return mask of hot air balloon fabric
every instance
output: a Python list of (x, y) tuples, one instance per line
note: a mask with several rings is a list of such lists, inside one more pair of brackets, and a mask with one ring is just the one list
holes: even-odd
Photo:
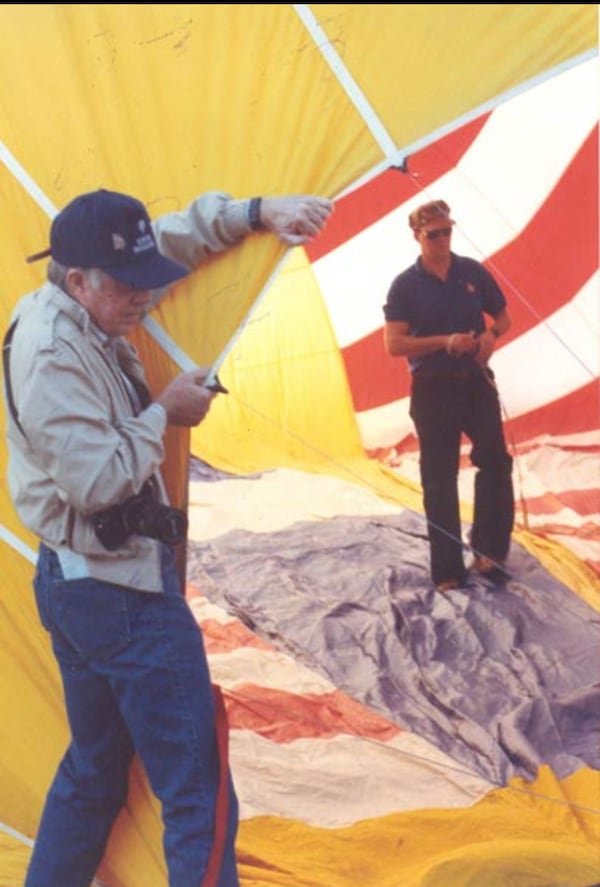
[[(173, 500), (189, 509), (186, 593), (206, 642), (213, 679), (223, 690), (230, 726), (230, 758), (242, 810), (237, 854), (243, 887), (591, 887), (600, 881), (600, 707), (600, 539), (598, 529), (598, 104), (596, 5), (59, 5), (9, 6), (2, 7), (0, 101), (2, 319), (5, 327), (16, 299), (42, 282), (45, 269), (24, 259), (47, 245), (50, 218), (76, 194), (101, 186), (142, 198), (154, 218), (215, 187), (239, 196), (312, 192), (332, 197), (337, 208), (326, 230), (309, 248), (286, 251), (269, 236), (254, 237), (204, 265), (161, 303), (135, 337), (156, 390), (178, 370), (213, 363), (230, 394), (217, 397), (207, 421), (190, 433), (169, 430), (167, 484)], [(445, 198), (456, 220), (452, 249), (486, 263), (507, 295), (514, 324), (493, 355), (514, 467), (517, 516), (505, 586), (472, 577), (467, 587), (442, 596), (430, 586), (416, 442), (408, 411), (409, 379), (404, 361), (384, 354), (382, 306), (392, 277), (417, 257), (407, 215), (418, 203)], [(0, 489), (2, 566), (0, 887), (22, 886), (45, 794), (68, 737), (58, 673), (30, 593), (37, 541), (18, 523), (4, 480)], [(116, 825), (95, 887), (163, 887), (166, 883), (159, 808), (136, 761), (127, 804)], [(473, 472), (465, 444), (459, 480), (466, 541), (471, 516)]]

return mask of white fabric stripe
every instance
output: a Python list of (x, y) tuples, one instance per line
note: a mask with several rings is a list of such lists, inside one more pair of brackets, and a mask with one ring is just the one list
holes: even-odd
[(2, 141), (0, 143), (0, 161), (6, 166), (9, 171), (46, 214), (52, 219), (57, 213), (57, 209), (47, 197), (37, 184), (29, 175)]
[[(219, 606), (211, 602), (201, 595), (188, 595), (188, 601), (189, 605), (192, 610), (197, 621), (200, 623), (207, 621), (217, 622), (222, 625), (232, 624), (238, 622), (237, 618), (229, 614)], [(189, 584), (193, 585), (195, 584), (192, 580)]]
[[(553, 533), (551, 538), (559, 543), (572, 552), (575, 556), (584, 561), (588, 560), (594, 563), (600, 564), (600, 544), (586, 539), (581, 539), (574, 535), (557, 533)], [(530, 519), (530, 523), (535, 526), (539, 526), (544, 525), (543, 521), (536, 520), (535, 517)], [(554, 521), (547, 520), (544, 524), (554, 523)], [(590, 520), (593, 520), (593, 516), (590, 516)]]
[(407, 436), (414, 435), (414, 425), (409, 414), (409, 397), (407, 396), (399, 400), (392, 401), (374, 408), (356, 413), (356, 418), (363, 447), (367, 450), (373, 450), (393, 446)]
[(385, 156), (391, 159), (398, 156), (398, 149), (383, 123), (375, 112), (372, 106), (335, 50), (332, 42), (311, 11), (309, 6), (304, 4), (294, 4), (294, 8), (313, 40), (317, 49), (319, 50), (346, 94), (355, 107)]
[(147, 331), (183, 373), (197, 368), (197, 364), (192, 360), (153, 318), (148, 316), (143, 320), (143, 325)]
[(19, 841), (20, 842), (31, 848), (33, 845), (33, 840), (25, 835), (9, 826), (4, 823), (0, 822), (0, 831), (3, 832)]
[[(576, 507), (563, 506), (557, 511), (552, 508), (559, 503), (561, 494), (577, 500), (577, 494), (584, 493), (587, 502), (600, 503), (600, 497), (597, 448), (599, 443), (591, 444), (589, 450), (573, 454), (564, 438), (562, 445), (557, 438), (546, 435), (530, 451), (519, 454), (518, 450), (513, 453), (517, 462), (515, 477), (519, 490), (516, 509), (523, 510), (522, 498), (525, 500), (525, 510), (534, 507), (536, 512), (528, 512), (529, 523), (552, 524), (578, 529), (584, 524), (600, 524), (600, 511), (584, 514), (576, 511)], [(470, 444), (466, 443), (461, 449), (462, 461), (458, 479), (460, 500), (466, 502), (473, 502), (476, 470), (469, 461)], [(408, 479), (418, 485), (420, 481), (418, 450), (410, 454), (403, 455), (399, 472), (403, 479)], [(538, 512), (547, 493), (550, 497), (547, 512)], [(573, 448), (577, 447), (577, 434), (571, 437)], [(566, 453), (560, 446), (568, 447)]]
[[(560, 447), (573, 448), (597, 448), (600, 444), (600, 429), (594, 427), (593, 429), (567, 434), (552, 434), (552, 440), (554, 444)], [(524, 442), (519, 444), (519, 450), (525, 453), (536, 446), (535, 439), (532, 441)]]
[[(545, 320), (495, 352), (490, 363), (495, 372), (503, 403), (509, 418), (515, 418), (569, 394), (598, 377), (600, 327), (598, 313), (598, 300), (600, 275), (598, 271), (573, 299)], [(515, 372), (515, 368), (524, 368), (523, 372)]]
[(0, 539), (5, 542), (33, 564), (35, 564), (37, 559), (37, 554), (29, 546), (24, 543), (3, 525), (0, 525)]
[(270, 689), (301, 695), (320, 695), (334, 692), (337, 688), (323, 677), (298, 664), (288, 656), (279, 652), (262, 650), (254, 647), (239, 647), (232, 651), (225, 653), (214, 653), (208, 655), (213, 681), (225, 688), (235, 692), (235, 688), (249, 683)]
[[(385, 502), (373, 491), (360, 484), (333, 477), (314, 476), (294, 469), (282, 468), (263, 473), (258, 484), (256, 478), (229, 478), (223, 481), (214, 481), (209, 484), (199, 481), (191, 481), (189, 485), (189, 538), (195, 541), (213, 538), (233, 529), (246, 529), (256, 532), (272, 532), (289, 526), (297, 521), (326, 519), (338, 515), (379, 514), (398, 513), (398, 507)], [(285, 508), (281, 508), (281, 488), (285, 489)]]
[(320, 827), (341, 827), (361, 820), (403, 811), (431, 808), (460, 808), (470, 806), (490, 791), (494, 785), (463, 769), (426, 741), (408, 733), (400, 734), (390, 743), (377, 743), (361, 737), (341, 735), (324, 739), (299, 739), (286, 744), (276, 743), (250, 731), (232, 730), (230, 734), (230, 758), (242, 819), (263, 815), (288, 817)]
[(343, 348), (380, 329), (383, 322), (382, 306), (393, 278), (417, 258), (418, 248), (407, 223), (408, 213), (422, 201), (443, 197), (451, 205), (456, 223), (451, 246), (456, 253), (482, 259), (493, 254), (515, 238), (531, 220), (597, 121), (597, 66), (590, 62), (566, 73), (519, 97), (494, 113), (457, 167), (453, 168), (419, 194), (314, 263), (312, 267), (328, 308), (339, 347)]
[[(560, 177), (598, 121), (599, 94), (597, 61), (575, 68), (497, 109), (457, 166), (460, 190), (449, 192), (446, 198), (463, 216), (462, 189), (465, 184), (473, 186), (474, 192), (467, 210), (474, 223), (462, 226), (469, 233), (476, 233), (468, 255), (483, 257), (492, 255), (513, 239), (535, 215)], [(488, 219), (490, 204), (495, 209), (498, 219)], [(464, 248), (455, 240), (456, 252)]]
[[(535, 505), (538, 512), (545, 495), (550, 493), (549, 508), (545, 514), (535, 513), (534, 518), (568, 526), (580, 526), (582, 522), (598, 523), (600, 528), (600, 499), (599, 495), (600, 479), (598, 450), (577, 453), (561, 450), (553, 438), (540, 443), (536, 449), (521, 455), (517, 454), (521, 492), (528, 504)], [(465, 483), (464, 501), (472, 500), (476, 469), (463, 461), (460, 474)], [(588, 507), (591, 502), (598, 508), (595, 512), (583, 514), (576, 511), (574, 506), (563, 505), (557, 510), (562, 495), (575, 502), (584, 498)], [(417, 453), (411, 459), (415, 465), (410, 477), (416, 479), (418, 475)], [(468, 460), (469, 444), (463, 456)]]
[[(571, 529), (576, 531), (584, 524), (599, 526), (600, 522), (600, 511), (582, 516), (571, 509), (564, 509), (557, 512), (553, 511), (549, 513), (533, 513), (527, 510), (527, 517), (529, 526), (537, 528), (554, 526), (556, 528), (552, 535), (556, 538), (560, 537), (572, 541), (568, 544), (573, 547), (576, 541), (582, 547), (579, 555), (582, 559), (590, 556), (593, 549), (596, 553), (593, 559), (600, 561), (600, 542), (591, 541), (584, 529), (582, 538), (578, 537), (576, 532), (570, 533)], [(591, 486), (589, 492), (590, 496), (598, 500), (600, 488)], [(519, 502), (517, 502), (517, 510), (524, 510)], [(526, 511), (529, 501), (529, 496), (525, 500)]]

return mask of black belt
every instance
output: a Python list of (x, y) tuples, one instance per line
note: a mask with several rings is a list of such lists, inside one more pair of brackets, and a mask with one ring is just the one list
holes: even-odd
[(437, 370), (424, 368), (415, 370), (414, 375), (415, 378), (431, 378), (440, 380), (445, 378), (460, 379), (468, 379), (476, 376), (479, 370), (475, 368)]

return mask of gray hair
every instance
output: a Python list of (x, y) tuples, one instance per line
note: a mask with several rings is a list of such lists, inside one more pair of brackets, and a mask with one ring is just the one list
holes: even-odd
[[(47, 279), (67, 293), (66, 280), (67, 274), (70, 268), (53, 259), (50, 259), (47, 270)], [(105, 274), (101, 269), (95, 268), (89, 268), (87, 269), (79, 269), (82, 273), (87, 278), (92, 289), (97, 290), (101, 285), (102, 280)]]

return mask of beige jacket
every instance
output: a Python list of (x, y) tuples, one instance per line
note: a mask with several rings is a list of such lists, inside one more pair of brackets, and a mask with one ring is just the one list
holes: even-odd
[[(12, 317), (19, 318), (10, 353), (10, 383), (23, 435), (7, 409), (8, 485), (20, 520), (48, 546), (84, 565), (83, 575), (142, 590), (161, 591), (160, 544), (148, 538), (134, 535), (117, 551), (107, 551), (98, 540), (89, 516), (138, 493), (145, 480), (159, 470), (164, 457), (163, 437), (166, 421), (164, 410), (155, 404), (136, 415), (120, 367), (124, 364), (143, 378), (143, 369), (132, 346), (122, 338), (111, 340), (95, 327), (85, 309), (56, 286), (48, 283), (19, 301)], [(163, 216), (153, 224), (161, 252), (192, 269), (211, 254), (222, 251), (241, 240), (250, 230), (246, 217), (247, 201), (237, 201), (222, 192), (210, 192), (199, 197), (183, 212)], [(153, 293), (155, 304), (165, 292)]]

